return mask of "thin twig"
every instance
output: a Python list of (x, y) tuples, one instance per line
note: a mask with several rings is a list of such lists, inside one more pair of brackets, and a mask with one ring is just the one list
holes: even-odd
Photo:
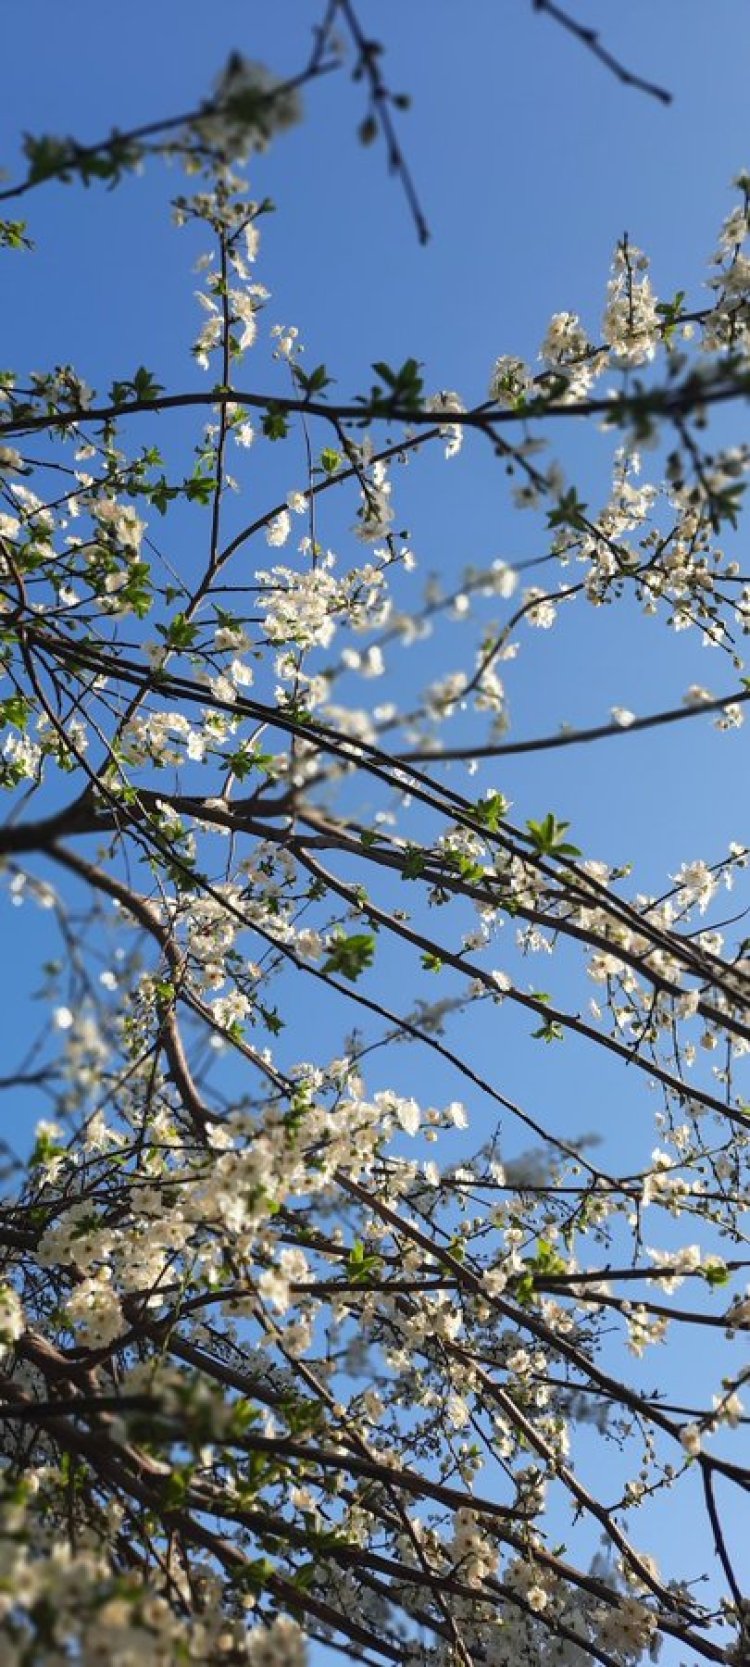
[(550, 17), (575, 38), (624, 85), (629, 86), (654, 98), (666, 106), (672, 103), (672, 95), (668, 90), (629, 70), (603, 45), (596, 30), (576, 20), (553, 0), (532, 0), (533, 11), (545, 14)]

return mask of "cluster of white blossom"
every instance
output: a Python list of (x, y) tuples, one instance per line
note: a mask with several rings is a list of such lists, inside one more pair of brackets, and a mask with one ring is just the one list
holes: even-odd
[(209, 147), (222, 161), (243, 162), (254, 152), (264, 150), (274, 136), (297, 124), (301, 118), (302, 108), (298, 89), (283, 82), (263, 64), (233, 51), (215, 85), (213, 97), (206, 110), (192, 125), (201, 144)]
[[(357, 632), (382, 627), (387, 623), (391, 604), (386, 593), (385, 566), (370, 563), (363, 567), (354, 567), (340, 577), (334, 574), (336, 559), (333, 553), (313, 551), (312, 565), (304, 571), (278, 565), (270, 570), (257, 571), (255, 577), (261, 586), (264, 608), (263, 628), (268, 641), (273, 644), (293, 643), (302, 648), (327, 647), (332, 640), (338, 624), (345, 621)], [(306, 540), (301, 547), (303, 555), (309, 552), (309, 544)]]
[(616, 361), (637, 367), (654, 357), (659, 344), (661, 319), (648, 275), (649, 262), (647, 256), (635, 246), (624, 240), (616, 248), (612, 268), (612, 277), (608, 286), (608, 299), (603, 321), (602, 336)]

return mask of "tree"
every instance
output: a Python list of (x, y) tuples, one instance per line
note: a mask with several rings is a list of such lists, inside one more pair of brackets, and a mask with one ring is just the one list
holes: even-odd
[[(262, 150), (301, 115), (301, 90), (340, 65), (339, 28), (366, 102), (360, 140), (383, 139), (420, 237), (427, 225), (396, 127), (403, 107), (354, 9), (341, 0), (325, 8), (307, 63), (288, 81), (236, 54), (201, 107), (94, 143), (29, 136), (26, 177), (0, 192), (8, 206), (44, 185), (113, 185), (164, 155), (186, 171), (174, 207), (202, 251), (195, 377), (169, 390), (145, 364), (93, 391), (73, 367), (3, 374), (0, 428), (0, 767), (9, 807), (0, 838), (6, 888), (40, 947), (42, 1026), (24, 1031), (2, 1082), (10, 1108), (32, 1104), (36, 1132), (7, 1146), (3, 1211), (0, 1656), (10, 1664), (185, 1661), (301, 1665), (311, 1639), (325, 1658), (426, 1667), (634, 1660), (748, 1661), (737, 1540), (750, 1473), (739, 1455), (750, 1309), (746, 1286), (748, 940), (743, 938), (746, 846), (702, 858), (677, 851), (670, 876), (635, 890), (626, 863), (589, 856), (539, 774), (519, 815), (503, 791), (501, 760), (577, 748), (612, 758), (643, 730), (738, 729), (750, 690), (739, 649), (750, 626), (750, 589), (736, 532), (750, 453), (712, 433), (713, 413), (748, 394), (750, 178), (721, 230), (706, 306), (686, 290), (657, 301), (645, 256), (626, 236), (617, 244), (599, 337), (568, 312), (551, 319), (538, 367), (504, 354), (478, 400), (427, 388), (419, 361), (374, 362), (372, 386), (340, 399), (335, 368), (309, 363), (296, 330), (265, 326), (266, 288), (255, 272), (265, 218)], [(696, 679), (682, 704), (528, 738), (514, 730), (501, 674), (526, 630), (545, 632), (574, 601), (595, 631), (607, 608), (631, 609), (716, 646), (727, 684), (718, 697)], [(511, 561), (467, 568), (459, 588), (419, 583), (404, 518), (422, 465), (449, 494), (471, 446), (495, 458), (540, 540), (530, 586)], [(583, 420), (603, 431), (613, 470), (601, 508), (567, 479), (549, 442)], [(692, 1555), (678, 1567), (656, 1562), (650, 1534), (665, 1495), (694, 1522)], [(656, 93), (556, 6), (538, 4), (642, 94)], [(28, 258), (32, 230), (15, 217), (0, 224), (7, 260)], [(528, 1102), (508, 1092), (505, 1057), (512, 1047), (532, 1076)], [(432, 632), (439, 661), (411, 675), (404, 650)], [(471, 651), (451, 642), (467, 617), (478, 633)], [(389, 698), (367, 698), (385, 665)]]

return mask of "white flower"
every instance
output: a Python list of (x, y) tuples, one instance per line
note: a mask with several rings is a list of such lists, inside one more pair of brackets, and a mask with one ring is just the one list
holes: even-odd
[(568, 384), (561, 393), (554, 396), (567, 402), (584, 397), (591, 387), (596, 367), (596, 361), (585, 331), (576, 315), (569, 312), (563, 312), (553, 315), (540, 350), (540, 357), (551, 371), (560, 373)]
[[(215, 86), (214, 104), (208, 113), (193, 124), (203, 143), (211, 146), (228, 161), (243, 161), (255, 150), (264, 150), (275, 133), (284, 131), (300, 120), (302, 107), (298, 89), (285, 87), (263, 64), (249, 60), (235, 50)], [(253, 243), (248, 239), (248, 258), (254, 258)]]
[(742, 707), (737, 701), (726, 705), (714, 721), (714, 727), (720, 730), (736, 729), (742, 726), (744, 722), (744, 712)]
[(269, 1627), (259, 1626), (250, 1633), (246, 1648), (247, 1667), (307, 1667), (308, 1657), (306, 1641), (297, 1623), (288, 1616), (280, 1616)]
[(274, 356), (282, 358), (291, 359), (295, 352), (299, 350), (297, 345), (299, 333), (298, 329), (293, 326), (274, 325), (271, 330), (271, 335), (275, 342)]
[(700, 860), (682, 864), (677, 874), (672, 877), (678, 889), (678, 900), (681, 906), (690, 907), (693, 903), (698, 905), (700, 913), (704, 913), (718, 889), (718, 882), (706, 863)]
[(270, 521), (266, 531), (266, 539), (269, 545), (276, 547), (282, 546), (288, 539), (291, 529), (291, 520), (288, 510), (284, 509)]
[(556, 617), (556, 607), (553, 599), (540, 587), (528, 587), (523, 594), (523, 602), (526, 613), (527, 623), (540, 629), (548, 629), (554, 624)]
[(229, 290), (229, 299), (231, 303), (233, 321), (242, 323), (242, 330), (237, 342), (238, 353), (243, 353), (254, 343), (257, 332), (256, 313), (259, 303), (267, 293), (259, 294), (260, 286), (252, 286), (252, 290), (244, 291), (233, 288)]
[(111, 1287), (111, 1269), (102, 1267), (93, 1277), (82, 1279), (68, 1298), (66, 1306), (67, 1315), (76, 1328), (78, 1341), (87, 1347), (95, 1348), (104, 1346), (115, 1339), (125, 1328), (125, 1321), (117, 1294)]
[(237, 625), (218, 627), (214, 634), (214, 647), (220, 652), (225, 650), (240, 651), (248, 647), (248, 639), (242, 627)]
[(505, 355), (496, 360), (489, 387), (489, 398), (501, 405), (512, 406), (525, 400), (534, 383), (531, 372), (521, 359)]
[(24, 1329), (25, 1320), (21, 1303), (16, 1291), (9, 1285), (0, 1285), (0, 1359), (4, 1356), (9, 1346), (21, 1336)]
[(470, 1411), (468, 1404), (462, 1397), (456, 1394), (450, 1394), (445, 1405), (446, 1416), (453, 1428), (464, 1428), (469, 1421)]
[(736, 1391), (723, 1396), (713, 1395), (713, 1405), (717, 1410), (717, 1421), (728, 1423), (730, 1428), (736, 1428), (739, 1424), (744, 1413), (744, 1405)]
[(417, 1134), (420, 1124), (420, 1110), (416, 1101), (412, 1098), (399, 1100), (396, 1109), (397, 1120), (404, 1131), (412, 1137)]
[(252, 685), (254, 678), (253, 670), (242, 661), (236, 658), (231, 663), (229, 670), (229, 674), (234, 684), (238, 687), (246, 687)]
[(394, 511), (390, 501), (391, 491), (391, 484), (388, 480), (386, 467), (383, 462), (376, 462), (373, 467), (371, 478), (362, 492), (362, 503), (358, 513), (358, 521), (355, 532), (360, 539), (367, 542), (386, 537), (394, 516)]
[[(462, 413), (467, 409), (459, 394), (452, 390), (445, 390), (425, 400), (425, 409), (437, 413), (449, 412)], [(463, 443), (463, 425), (459, 423), (441, 425), (439, 433), (446, 441), (445, 456), (448, 460), (457, 455)]]
[(92, 506), (92, 513), (102, 529), (109, 532), (123, 547), (128, 556), (133, 557), (138, 555), (146, 524), (137, 514), (133, 506), (120, 504), (115, 499), (101, 499)]
[(614, 357), (628, 365), (639, 365), (653, 358), (659, 338), (660, 318), (648, 276), (643, 276), (648, 266), (647, 258), (633, 245), (623, 242), (617, 248), (613, 262), (613, 275), (608, 287), (608, 302), (603, 319), (602, 334)]

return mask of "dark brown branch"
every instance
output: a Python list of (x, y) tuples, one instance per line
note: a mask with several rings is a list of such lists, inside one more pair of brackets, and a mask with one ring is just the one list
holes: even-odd
[[(282, 412), (319, 418), (332, 424), (349, 423), (362, 428), (374, 421), (435, 429), (435, 412), (419, 407), (370, 407), (368, 403), (334, 404), (323, 401), (234, 389), (229, 391), (216, 387), (207, 391), (193, 391), (85, 408), (12, 416), (0, 422), (0, 435), (11, 436), (48, 430), (63, 431), (79, 425), (108, 423), (125, 417), (174, 409), (216, 407), (226, 401), (264, 411), (274, 408)], [(638, 393), (588, 399), (576, 402), (536, 399), (519, 408), (505, 409), (488, 402), (468, 410), (447, 413), (441, 421), (480, 432), (494, 442), (496, 429), (551, 418), (580, 419), (603, 415), (613, 428), (631, 419), (652, 415), (667, 419), (750, 395), (750, 374), (737, 372), (731, 378), (720, 372), (714, 384), (690, 373), (681, 384), (655, 387)]]
[(518, 741), (446, 749), (438, 744), (431, 748), (414, 749), (393, 755), (399, 762), (426, 761), (435, 763), (517, 755), (564, 748), (594, 741), (636, 733), (707, 714), (722, 711), (729, 705), (742, 704), (750, 700), (750, 689), (743, 688), (725, 696), (665, 710), (635, 719), (627, 724), (612, 723), (583, 729), (567, 729), (557, 734)]

